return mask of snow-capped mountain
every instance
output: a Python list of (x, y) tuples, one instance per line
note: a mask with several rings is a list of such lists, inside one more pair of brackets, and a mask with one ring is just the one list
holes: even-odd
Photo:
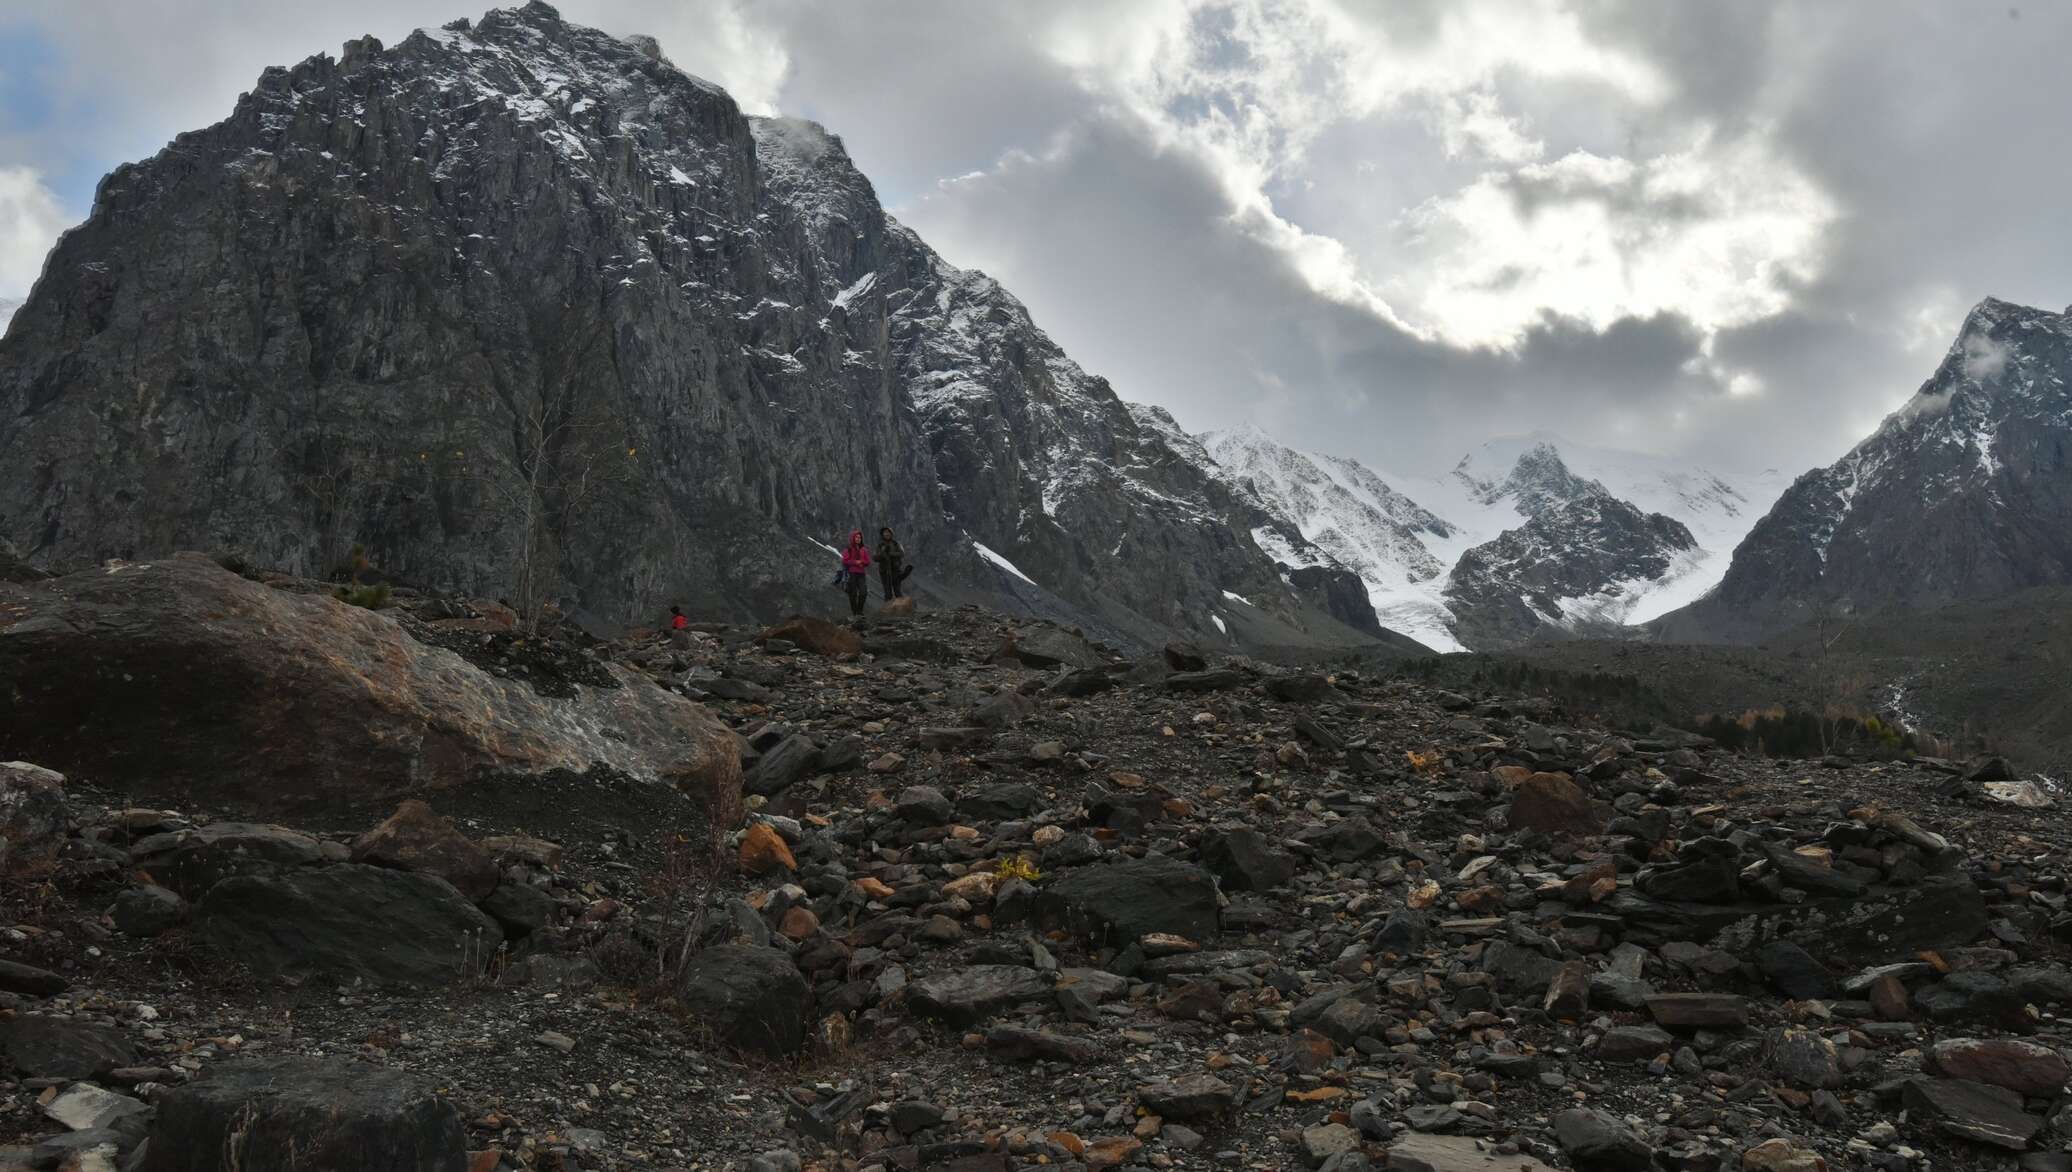
[[(1727, 553), (1766, 503), (1768, 475), (1735, 480), (1659, 459), (1579, 445), (1545, 433), (1490, 441), (1464, 457), (1447, 476), (1433, 479), (1385, 475), (1351, 459), (1297, 451), (1252, 427), (1202, 436), (1204, 447), (1239, 491), (1254, 494), (1273, 522), (1253, 526), (1254, 539), (1283, 565), (1302, 566), (1320, 555), (1359, 574), (1382, 624), (1442, 650), (1515, 644), (1545, 631), (1643, 622), (1706, 590), (1725, 568)], [(1313, 549), (1298, 551), (1276, 537), (1287, 530), (1300, 535)]]
[(2072, 313), (2055, 313), (1988, 298), (1970, 312), (1941, 365), (1918, 392), (1837, 463), (1800, 476), (1736, 548), (1730, 567), (1712, 593), (1661, 620), (1660, 633), (1672, 639), (1756, 640), (1804, 620), (1820, 609), (1934, 606), (1976, 600), (2032, 586), (2072, 582), (2072, 327)]

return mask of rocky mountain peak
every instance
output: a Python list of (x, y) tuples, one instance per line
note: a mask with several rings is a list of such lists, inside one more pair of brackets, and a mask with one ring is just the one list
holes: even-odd
[(1946, 605), (2072, 579), (2072, 388), (2072, 317), (1988, 297), (1967, 314), (1942, 362), (1926, 382), (1871, 434), (1837, 462), (1799, 477), (1736, 550), (1732, 565), (1714, 593), (1664, 621), (1663, 632), (1682, 638), (1756, 639), (1791, 625), (1818, 610)]
[(321, 576), (355, 547), (392, 577), (497, 596), (517, 591), (616, 623), (650, 618), (671, 603), (728, 614), (826, 608), (826, 544), (852, 528), (891, 525), (924, 570), (916, 588), (1072, 620), (1124, 644), (1161, 642), (1174, 631), (1210, 640), (1368, 639), (1333, 617), (1366, 610), (1339, 582), (1323, 597), (1287, 580), (1250, 535), (1248, 507), (1185, 452), (1062, 352), (997, 281), (947, 264), (883, 208), (835, 134), (804, 119), (746, 117), (723, 90), (671, 66), (652, 42), (604, 35), (535, 4), (412, 33), (391, 47), (369, 38), (264, 74), (227, 119), (107, 178), (90, 220), (54, 251), (48, 277), (0, 344), (0, 465), (27, 471), (0, 481), (0, 533), (42, 566), (199, 548)]

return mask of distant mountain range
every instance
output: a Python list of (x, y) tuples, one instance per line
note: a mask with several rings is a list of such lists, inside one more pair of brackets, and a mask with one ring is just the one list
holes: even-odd
[[(1774, 472), (1733, 478), (1665, 460), (1580, 445), (1546, 433), (1492, 440), (1462, 458), (1448, 476), (1430, 479), (1382, 474), (1355, 460), (1289, 449), (1255, 427), (1203, 436), (1203, 447), (1240, 494), (1250, 494), (1278, 524), (1254, 528), (1255, 541), (1285, 565), (1303, 565), (1320, 555), (1360, 576), (1381, 623), (1439, 650), (1488, 649), (1546, 636), (1593, 632), (1644, 622), (1699, 596), (1724, 574), (1730, 552), (1774, 495), (1781, 480)], [(1309, 544), (1308, 552), (1280, 538), (1289, 530)]]

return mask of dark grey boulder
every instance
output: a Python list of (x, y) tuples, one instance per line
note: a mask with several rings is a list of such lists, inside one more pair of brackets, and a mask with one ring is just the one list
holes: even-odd
[(432, 876), (352, 863), (276, 875), (241, 875), (218, 883), (196, 907), (197, 929), (205, 939), (262, 975), (307, 971), (339, 979), (362, 978), (380, 983), (439, 986), (481, 971), (503, 940), (502, 929), (444, 880)]
[(1293, 855), (1276, 847), (1266, 836), (1249, 827), (1214, 831), (1205, 836), (1199, 849), (1202, 862), (1228, 890), (1266, 891), (1290, 881), (1297, 872), (1298, 864)]
[(786, 1056), (797, 1052), (805, 1040), (810, 1014), (811, 990), (787, 953), (777, 949), (745, 944), (729, 944), (700, 951), (685, 965), (678, 997), (723, 1045), (771, 1057)]
[(422, 1076), (344, 1059), (274, 1058), (232, 1058), (211, 1066), (203, 1078), (162, 1095), (139, 1172), (304, 1172), (309, 1169), (350, 1168), (366, 1172), (463, 1172), (467, 1158), (466, 1133), (458, 1109), (438, 1095), (434, 1082)]
[(1169, 933), (1203, 944), (1214, 940), (1218, 932), (1218, 897), (1214, 880), (1200, 867), (1169, 858), (1153, 856), (1081, 867), (1050, 884), (1039, 894), (1038, 913), (1046, 922), (1060, 924), (1105, 943), (1124, 945), (1152, 933)]
[(20, 1078), (88, 1079), (119, 1067), (136, 1065), (139, 1056), (133, 1043), (119, 1030), (64, 1018), (25, 1013), (0, 1023), (0, 1055)]
[(1772, 986), (1784, 996), (1801, 1000), (1832, 998), (1839, 990), (1832, 974), (1807, 950), (1795, 943), (1779, 940), (1766, 945), (1755, 954), (1757, 966)]
[(820, 758), (820, 746), (804, 734), (791, 734), (764, 753), (744, 775), (742, 786), (748, 793), (769, 797), (780, 794), (816, 769)]
[(155, 937), (180, 923), (187, 915), (187, 903), (176, 893), (163, 887), (148, 884), (128, 889), (118, 895), (109, 912), (116, 928), (126, 935), (143, 938)]
[(480, 902), (479, 907), (499, 924), (509, 939), (527, 936), (551, 923), (558, 907), (554, 898), (541, 888), (531, 884), (505, 881)]
[(1553, 1120), (1557, 1141), (1579, 1169), (1610, 1169), (1616, 1172), (1645, 1172), (1653, 1166), (1653, 1152), (1650, 1145), (1634, 1133), (1621, 1121), (1602, 1112), (1578, 1108), (1557, 1113)]

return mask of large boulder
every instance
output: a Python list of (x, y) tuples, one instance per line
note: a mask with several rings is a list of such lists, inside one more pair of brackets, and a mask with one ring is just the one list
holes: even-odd
[(806, 1038), (812, 991), (788, 955), (779, 949), (748, 944), (730, 944), (707, 949), (695, 955), (685, 967), (678, 996), (722, 1044), (769, 1057), (783, 1057), (797, 1052)]
[(310, 835), (278, 825), (222, 821), (200, 827), (152, 834), (131, 845), (133, 862), (164, 886), (191, 897), (198, 897), (222, 880), (238, 874), (271, 873), (324, 863), (324, 843)]
[(54, 768), (92, 776), (101, 784), (253, 809), (387, 808), (406, 795), (467, 785), (488, 773), (609, 770), (706, 794), (739, 782), (735, 736), (699, 706), (618, 665), (600, 664), (614, 687), (576, 685), (570, 699), (543, 697), (525, 682), (492, 676), (454, 653), (413, 639), (389, 614), (249, 581), (198, 555), (183, 554), (152, 562), (123, 564), (37, 583), (0, 583), (0, 728), (0, 741)]
[(1059, 923), (1108, 943), (1126, 944), (1152, 933), (1172, 934), (1203, 944), (1217, 937), (1219, 919), (1218, 896), (1214, 880), (1202, 868), (1170, 858), (1153, 856), (1083, 867), (1046, 886), (1039, 901), (1039, 913), (1047, 922)]
[(120, 1030), (59, 1017), (25, 1014), (0, 1022), (0, 1056), (18, 1077), (29, 1078), (89, 1079), (112, 1069), (136, 1064), (138, 1051)]
[(1810, 951), (1851, 964), (1867, 965), (1915, 960), (1923, 950), (1942, 950), (1970, 944), (1987, 930), (1989, 918), (1983, 895), (1969, 878), (1962, 875), (1940, 875), (1908, 888), (1876, 889), (1855, 899), (1832, 901), (1802, 921), (1797, 936)]
[(63, 775), (24, 761), (0, 762), (0, 871), (48, 850), (64, 832), (68, 822)]
[(277, 875), (240, 875), (216, 884), (196, 908), (196, 922), (205, 939), (261, 974), (313, 972), (337, 978), (361, 977), (376, 982), (415, 985), (441, 985), (479, 971), (504, 939), (501, 927), (446, 881), (437, 877), (357, 864), (344, 864)]
[(495, 859), (487, 849), (463, 835), (450, 819), (438, 816), (424, 801), (413, 799), (404, 801), (388, 819), (359, 837), (351, 847), (352, 861), (433, 875), (448, 881), (467, 898), (477, 901), (487, 898), (498, 886), (500, 875)]
[(350, 1168), (366, 1172), (459, 1172), (468, 1167), (466, 1132), (456, 1106), (438, 1096), (433, 1082), (421, 1076), (340, 1058), (260, 1057), (228, 1059), (209, 1068), (204, 1077), (162, 1095), (138, 1172), (300, 1172), (307, 1169)]

